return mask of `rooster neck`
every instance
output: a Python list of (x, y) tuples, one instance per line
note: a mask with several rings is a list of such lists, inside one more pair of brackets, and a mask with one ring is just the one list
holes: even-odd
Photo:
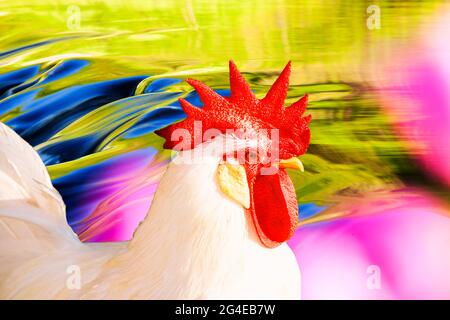
[[(138, 298), (165, 299), (189, 299), (222, 297), (258, 297), (265, 298), (286, 296), (291, 298), (298, 296), (299, 271), (293, 253), (285, 244), (273, 249), (268, 249), (260, 244), (251, 218), (242, 206), (231, 200), (220, 191), (216, 179), (216, 171), (221, 157), (209, 157), (201, 163), (181, 163), (174, 161), (169, 165), (160, 183), (147, 216), (139, 227), (129, 245), (128, 251), (111, 261), (103, 282), (113, 284), (105, 292), (121, 293)], [(189, 155), (188, 151), (183, 151), (179, 156)], [(273, 277), (281, 272), (281, 277)]]
[(178, 242), (178, 246), (190, 239), (195, 239), (197, 245), (204, 242), (211, 244), (216, 240), (228, 246), (234, 240), (240, 243), (245, 240), (249, 240), (259, 243), (253, 223), (243, 207), (230, 199), (220, 190), (217, 180), (217, 169), (223, 157), (223, 148), (231, 149), (223, 146), (225, 142), (235, 146), (243, 142), (221, 136), (211, 142), (203, 143), (200, 148), (180, 152), (169, 165), (159, 184), (150, 209), (146, 217), (137, 230), (130, 244), (131, 249), (141, 246), (147, 247), (150, 240), (155, 241), (160, 237), (160, 242), (167, 242), (167, 238)]
[(147, 216), (138, 228), (129, 245), (129, 251), (122, 261), (127, 261), (127, 268), (133, 269), (135, 274), (140, 274), (147, 279), (160, 279), (160, 285), (170, 288), (177, 288), (197, 277), (195, 282), (197, 286), (204, 286), (219, 281), (226, 274), (232, 272), (229, 266), (242, 264), (249, 244), (256, 247), (261, 246), (257, 242), (253, 225), (244, 208), (227, 197), (219, 190), (216, 179), (216, 170), (221, 158), (215, 157), (210, 157), (199, 163), (180, 163), (173, 161), (168, 167), (160, 183)]

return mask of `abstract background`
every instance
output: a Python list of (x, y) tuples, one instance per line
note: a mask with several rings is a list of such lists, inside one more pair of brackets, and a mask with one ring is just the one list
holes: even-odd
[(293, 68), (287, 104), (309, 93), (312, 139), (308, 153), (302, 157), (306, 172), (289, 172), (295, 185), (300, 209), (300, 227), (289, 243), (297, 256), (302, 273), (303, 297), (309, 299), (415, 299), (450, 298), (450, 103), (450, 4), (446, 1), (238, 1), (234, 0), (100, 1), (87, 0), (61, 1), (0, 1), (0, 120), (10, 126), (38, 151), (67, 207), (67, 220), (82, 241), (127, 241), (147, 212), (161, 176), (169, 160), (168, 152), (162, 149), (162, 140), (153, 131), (185, 117), (176, 99), (184, 97), (195, 105), (202, 105), (198, 97), (183, 80), (189, 76), (204, 81), (222, 95), (229, 95), (227, 61), (233, 58), (258, 96), (263, 96), (288, 60), (292, 60)]

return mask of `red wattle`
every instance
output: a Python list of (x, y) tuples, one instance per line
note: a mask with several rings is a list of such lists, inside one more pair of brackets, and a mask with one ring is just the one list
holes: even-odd
[(285, 170), (280, 169), (277, 174), (271, 175), (257, 175), (251, 188), (251, 205), (250, 210), (258, 236), (263, 245), (270, 248), (275, 247), (288, 240), (294, 234), (298, 221), (298, 206), (295, 191), (293, 184)]

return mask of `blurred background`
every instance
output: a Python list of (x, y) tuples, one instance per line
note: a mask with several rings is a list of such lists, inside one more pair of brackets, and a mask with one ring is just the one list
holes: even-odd
[(450, 298), (450, 136), (450, 45), (448, 41), (450, 26), (450, 3), (446, 1), (237, 1), (233, 0), (101, 1), (0, 1), (0, 120), (10, 126), (36, 149), (47, 166), (54, 184), (66, 202), (68, 222), (83, 241), (127, 241), (148, 210), (159, 180), (169, 159), (167, 151), (162, 151), (162, 140), (153, 131), (185, 117), (176, 99), (183, 97), (197, 105), (202, 105), (197, 96), (183, 80), (190, 76), (203, 81), (223, 95), (229, 95), (227, 60), (234, 59), (259, 98), (265, 94), (287, 61), (292, 60), (291, 83), (286, 104), (293, 102), (305, 93), (309, 93), (312, 137), (308, 153), (302, 157), (306, 173), (290, 172), (298, 196), (301, 226), (289, 243), (297, 255), (303, 276), (303, 297), (308, 298), (358, 298), (363, 299)]

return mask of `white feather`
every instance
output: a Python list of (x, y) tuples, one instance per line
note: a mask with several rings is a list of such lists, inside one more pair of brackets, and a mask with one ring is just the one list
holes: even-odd
[[(30, 145), (4, 124), (0, 122), (0, 298), (55, 298), (62, 292), (66, 291), (67, 267), (74, 263), (84, 264), (90, 257), (91, 261), (104, 259), (111, 251), (106, 247), (98, 252), (81, 243), (66, 222), (64, 204), (59, 194), (53, 187), (47, 171), (39, 156)], [(99, 270), (100, 262), (92, 271)]]
[[(173, 160), (162, 179), (156, 193), (150, 210), (144, 222), (140, 225), (131, 242), (127, 253), (114, 259), (115, 268), (110, 269), (104, 277), (104, 286), (98, 286), (92, 297), (103, 294), (107, 291), (114, 292), (114, 297), (119, 298), (133, 297), (159, 299), (237, 299), (241, 298), (282, 299), (300, 299), (300, 273), (295, 256), (286, 243), (274, 249), (268, 249), (259, 243), (251, 218), (247, 216), (242, 206), (229, 199), (219, 190), (216, 180), (216, 171), (222, 156), (223, 135), (204, 147), (200, 158), (194, 154), (196, 150), (182, 152)], [(231, 142), (238, 147), (244, 144), (239, 142)]]

